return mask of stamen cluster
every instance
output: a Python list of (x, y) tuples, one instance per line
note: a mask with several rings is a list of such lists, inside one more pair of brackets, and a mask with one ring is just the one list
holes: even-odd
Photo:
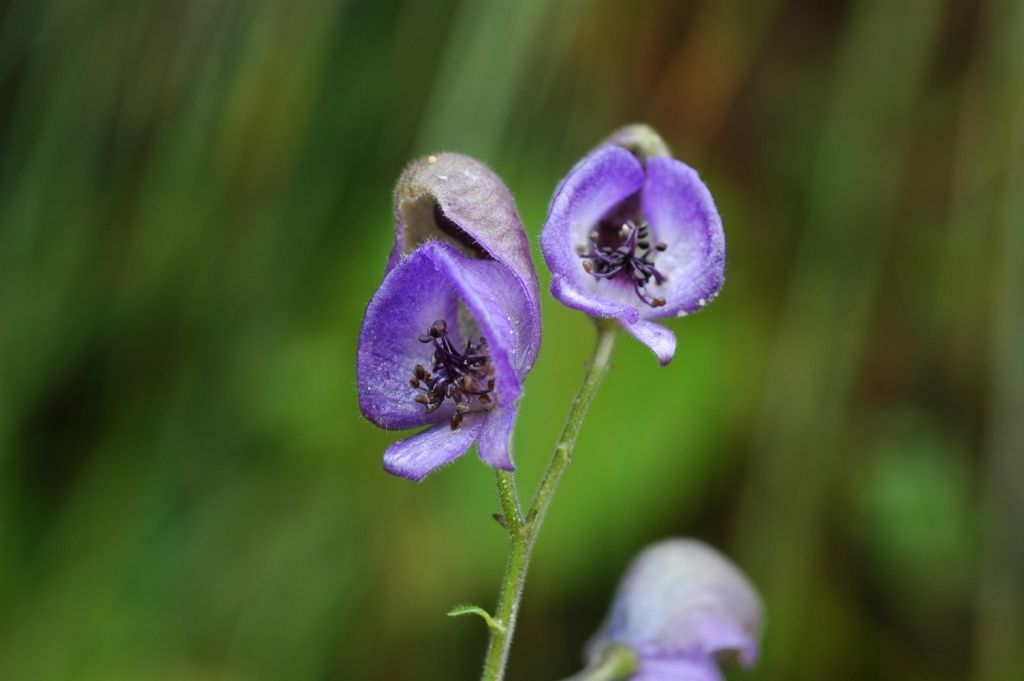
[(451, 430), (458, 430), (465, 414), (471, 410), (474, 398), (481, 407), (487, 410), (494, 408), (495, 367), (490, 357), (486, 338), (480, 337), (478, 343), (467, 341), (464, 349), (461, 353), (448, 337), (446, 320), (436, 320), (418, 340), (422, 343), (432, 343), (434, 347), (431, 371), (427, 370), (423, 365), (416, 365), (409, 385), (423, 392), (414, 399), (426, 407), (426, 412), (431, 413), (440, 407), (446, 398), (454, 400), (456, 410), (450, 421)]
[(661, 242), (651, 243), (649, 227), (646, 222), (637, 225), (630, 219), (617, 229), (602, 225), (589, 233), (590, 251), (581, 246), (577, 250), (578, 255), (584, 259), (583, 267), (586, 272), (599, 279), (609, 279), (620, 276), (628, 277), (638, 297), (646, 304), (655, 308), (663, 306), (666, 302), (664, 298), (650, 295), (645, 288), (653, 277), (656, 284), (663, 284), (667, 278), (655, 268), (654, 253), (666, 250), (667, 245)]

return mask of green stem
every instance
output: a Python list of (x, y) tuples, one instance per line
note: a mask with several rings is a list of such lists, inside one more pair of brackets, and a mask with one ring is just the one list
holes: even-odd
[(594, 351), (572, 405), (563, 429), (527, 514), (523, 517), (513, 474), (501, 471), (497, 472), (497, 486), (505, 523), (510, 535), (510, 550), (495, 616), (502, 626), (502, 630), (491, 629), (481, 681), (503, 681), (505, 673), (531, 554), (542, 523), (564, 471), (569, 464), (586, 412), (602, 380), (610, 368), (610, 358), (620, 326), (610, 320), (597, 320), (597, 336)]

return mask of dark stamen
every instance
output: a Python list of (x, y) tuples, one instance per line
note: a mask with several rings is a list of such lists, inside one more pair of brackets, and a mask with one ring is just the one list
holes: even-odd
[(429, 372), (420, 364), (415, 367), (410, 386), (421, 391), (414, 399), (425, 406), (428, 414), (440, 407), (447, 397), (456, 403), (455, 413), (450, 420), (451, 430), (458, 430), (465, 414), (471, 410), (474, 397), (480, 407), (488, 410), (494, 407), (494, 365), (490, 358), (486, 338), (480, 337), (478, 344), (468, 340), (461, 353), (449, 339), (446, 320), (437, 320), (428, 328), (427, 333), (418, 337), (420, 342), (433, 344), (432, 366)]
[(580, 246), (576, 251), (583, 260), (583, 269), (597, 279), (609, 279), (622, 275), (627, 276), (639, 298), (651, 307), (665, 306), (665, 298), (651, 296), (646, 289), (652, 279), (659, 285), (665, 282), (666, 278), (655, 266), (653, 258), (656, 252), (664, 252), (668, 246), (661, 242), (651, 243), (649, 226), (645, 222), (637, 226), (633, 220), (628, 220), (619, 228), (605, 223), (599, 224), (600, 229), (589, 232), (590, 250)]

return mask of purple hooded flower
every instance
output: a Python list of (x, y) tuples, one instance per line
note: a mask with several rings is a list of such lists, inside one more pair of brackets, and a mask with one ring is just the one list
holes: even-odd
[(498, 177), (478, 161), (456, 154), (442, 154), (411, 164), (399, 181), (395, 194), (396, 240), (383, 281), (367, 308), (360, 336), (357, 363), (360, 404), (363, 415), (380, 428), (402, 430), (428, 425), (425, 430), (390, 446), (384, 454), (384, 468), (391, 473), (417, 481), (466, 452), (475, 441), (482, 459), (495, 468), (513, 470), (510, 443), (524, 377), (537, 357), (540, 339), (537, 286), (526, 237), (512, 198)]
[[(395, 243), (387, 263), (387, 271), (393, 269), (403, 257), (425, 242), (435, 240), (447, 242), (472, 258), (496, 260), (510, 268), (522, 282), (525, 294), (536, 302), (538, 297), (537, 278), (530, 255), (529, 243), (512, 195), (498, 176), (482, 162), (458, 153), (441, 153), (415, 161), (406, 168), (396, 185), (394, 195)], [(539, 326), (537, 332), (537, 349), (539, 349)]]
[(587, 658), (593, 664), (609, 644), (620, 643), (631, 647), (640, 659), (638, 671), (631, 681), (722, 681), (717, 663), (733, 657), (745, 666), (753, 665), (758, 655), (758, 640), (762, 627), (762, 607), (757, 593), (740, 571), (715, 549), (693, 539), (669, 539), (648, 547), (636, 557), (620, 584), (606, 622), (588, 645)]
[(724, 281), (725, 245), (722, 223), (709, 191), (692, 168), (670, 157), (662, 139), (648, 126), (635, 125), (621, 129), (577, 164), (555, 190), (541, 238), (542, 251), (553, 276), (551, 287), (553, 295), (565, 305), (594, 316), (616, 318), (627, 331), (653, 350), (662, 365), (671, 361), (677, 344), (674, 333), (652, 319), (685, 315), (701, 309), (716, 296)]

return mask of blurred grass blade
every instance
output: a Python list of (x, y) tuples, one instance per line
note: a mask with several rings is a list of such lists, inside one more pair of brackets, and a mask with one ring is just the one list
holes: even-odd
[(741, 552), (752, 569), (752, 580), (763, 588), (773, 624), (764, 662), (757, 671), (767, 678), (818, 678), (829, 675), (829, 649), (810, 657), (805, 645), (814, 628), (814, 560), (823, 541), (824, 514), (835, 480), (835, 465), (844, 452), (843, 418), (854, 378), (859, 372), (868, 321), (879, 289), (880, 271), (886, 253), (907, 160), (892, 143), (913, 128), (915, 106), (933, 54), (944, 3), (936, 0), (908, 3), (868, 0), (855, 4), (838, 54), (830, 112), (810, 176), (805, 226), (766, 377), (759, 424), (754, 435), (751, 472), (739, 520)]
[(995, 37), (991, 46), (993, 54), (992, 110), (1001, 114), (991, 129), (991, 149), (1000, 153), (1006, 171), (1000, 185), (999, 218), (1002, 228), (992, 263), (994, 298), (990, 433), (986, 464), (984, 507), (986, 522), (983, 532), (978, 588), (978, 623), (975, 638), (975, 681), (994, 681), (1024, 677), (1024, 656), (1020, 653), (1024, 634), (1024, 454), (1024, 305), (1024, 139), (1024, 3), (1009, 1), (994, 2), (990, 18)]

